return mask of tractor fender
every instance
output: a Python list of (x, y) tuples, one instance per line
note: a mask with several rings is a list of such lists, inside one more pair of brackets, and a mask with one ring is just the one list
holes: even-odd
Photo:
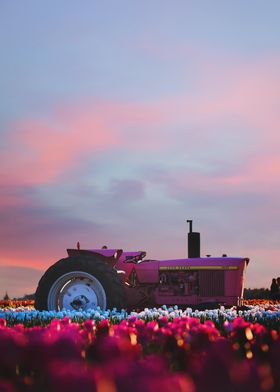
[(78, 256), (97, 257), (108, 264), (112, 267), (114, 267), (122, 253), (122, 249), (114, 249), (106, 250), (108, 249), (92, 250), (72, 249), (67, 249), (67, 254), (68, 252), (69, 257)]

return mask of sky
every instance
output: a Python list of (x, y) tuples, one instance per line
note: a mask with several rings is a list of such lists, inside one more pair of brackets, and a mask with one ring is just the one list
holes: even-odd
[(74, 247), (79, 239), (82, 248), (98, 248), (105, 244), (109, 247), (130, 250), (146, 250), (148, 259), (186, 258), (187, 219), (193, 219), (193, 229), (201, 233), (201, 254), (249, 257), (250, 261), (246, 275), (246, 287), (269, 287), (272, 277), (279, 277), (280, 243), (280, 47), (279, 1), (241, 0), (209, 0), (77, 1), (68, 0), (43, 2), (31, 1), (0, 1), (0, 295), (20, 296), (34, 291), (43, 272), (56, 261), (66, 256), (66, 248)]

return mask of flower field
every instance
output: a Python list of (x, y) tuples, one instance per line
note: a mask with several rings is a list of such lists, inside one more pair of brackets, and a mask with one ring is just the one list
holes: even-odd
[(0, 309), (9, 308), (29, 307), (33, 307), (34, 303), (34, 300), (0, 300)]
[(180, 310), (177, 306), (149, 309), (128, 314), (124, 311), (119, 312), (115, 310), (103, 312), (97, 309), (85, 312), (37, 312), (32, 306), (8, 307), (0, 309), (0, 391), (54, 391), (139, 392), (160, 390), (164, 391), (195, 392), (220, 391), (237, 392), (280, 391), (280, 304), (259, 303), (242, 310), (221, 308), (216, 310), (194, 311), (190, 308)]

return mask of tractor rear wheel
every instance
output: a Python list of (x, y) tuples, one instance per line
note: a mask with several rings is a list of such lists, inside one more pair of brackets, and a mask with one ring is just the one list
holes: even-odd
[(98, 306), (103, 310), (116, 307), (118, 309), (126, 307), (126, 299), (125, 292), (116, 270), (112, 268), (109, 264), (93, 256), (75, 256), (59, 260), (46, 271), (39, 282), (35, 296), (35, 308), (39, 310), (59, 310), (63, 309), (76, 310), (85, 310), (95, 308)]

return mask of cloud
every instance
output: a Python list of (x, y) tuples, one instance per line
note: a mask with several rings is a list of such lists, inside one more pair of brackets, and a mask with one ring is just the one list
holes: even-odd
[[(3, 183), (0, 189), (0, 208), (13, 208), (13, 206), (17, 206), (21, 205), (21, 206), (30, 204), (29, 203), (30, 191), (30, 187), (23, 186), (15, 184), (14, 185), (6, 186)], [(1, 180), (0, 183), (1, 185)]]
[(121, 201), (126, 202), (138, 200), (143, 198), (145, 194), (144, 184), (141, 182), (137, 180), (122, 180), (116, 179), (112, 181), (112, 182), (109, 189), (109, 193), (110, 193), (112, 198), (115, 202), (120, 203)]
[[(184, 144), (186, 152), (191, 153), (195, 150), (210, 151), (214, 154), (220, 145), (228, 150), (232, 147), (236, 151), (245, 154), (247, 149), (248, 158), (263, 152), (265, 160), (270, 153), (276, 157), (278, 152), (275, 146), (279, 141), (279, 131), (280, 121), (277, 103), (280, 99), (279, 57), (248, 64), (227, 64), (215, 62), (211, 59), (205, 62), (204, 67), (199, 67), (195, 86), (184, 94), (171, 97), (165, 97), (149, 102), (100, 101), (92, 99), (76, 105), (61, 105), (44, 117), (23, 119), (7, 132), (8, 138), (5, 142), (6, 149), (1, 153), (0, 166), (1, 183), (13, 185), (40, 185), (58, 181), (92, 156), (108, 151), (119, 151), (125, 153), (132, 150), (138, 153), (142, 151), (153, 151), (158, 154), (168, 149), (179, 150)], [(233, 178), (229, 181), (239, 181)]]
[[(148, 145), (145, 140), (149, 132), (145, 130), (146, 126), (158, 125), (162, 121), (160, 109), (143, 104), (99, 102), (99, 103), (92, 102), (81, 106), (59, 107), (46, 119), (25, 119), (19, 122), (6, 134), (5, 149), (1, 155), (0, 164), (1, 182), (8, 185), (38, 185), (50, 183), (57, 181), (67, 172), (71, 172), (71, 170), (93, 155), (116, 149), (143, 148), (157, 147), (162, 143), (151, 135)], [(135, 135), (134, 130), (138, 127), (143, 127), (139, 136)]]
[(60, 211), (56, 209), (40, 203), (36, 198), (29, 195), (29, 202), (25, 204), (14, 205), (8, 208), (5, 205), (0, 207), (1, 222), (0, 229), (0, 242), (1, 248), (0, 265), (8, 264), (15, 265), (23, 264), (26, 266), (44, 268), (61, 258), (66, 256), (66, 248), (75, 247), (78, 240), (80, 240), (84, 247), (91, 247), (93, 240), (97, 243), (103, 243), (104, 238), (111, 230), (106, 224), (71, 216), (65, 215)]
[(71, 115), (69, 113), (69, 120), (55, 119), (58, 124), (48, 124), (43, 121), (34, 121), (26, 120), (20, 124), (17, 124), (16, 128), (10, 139), (10, 147), (2, 154), (1, 167), (2, 181), (8, 184), (37, 185), (49, 183), (59, 178), (66, 170), (70, 170), (76, 165), (79, 159), (83, 159), (83, 155), (98, 152), (105, 148), (111, 148), (116, 142), (116, 137), (94, 118), (89, 123), (82, 118), (71, 119)]

